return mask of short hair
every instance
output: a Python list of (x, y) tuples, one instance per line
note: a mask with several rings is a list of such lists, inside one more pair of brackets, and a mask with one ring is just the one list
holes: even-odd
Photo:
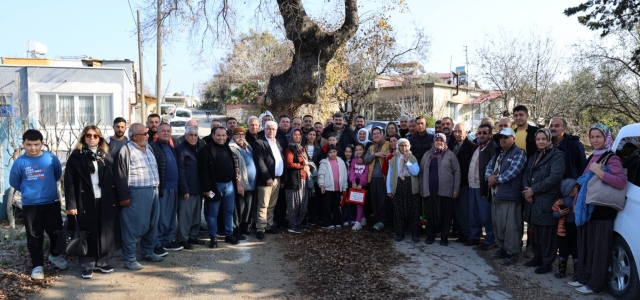
[(284, 118), (286, 117), (287, 118), (290, 120), (291, 120), (291, 117), (290, 116), (286, 114), (283, 114), (279, 116), (278, 121), (279, 122)]
[(332, 117), (333, 119), (338, 118), (343, 118), (344, 120), (344, 114), (339, 112), (338, 113), (334, 113)]
[(23, 142), (30, 141), (40, 141), (42, 142), (44, 138), (41, 132), (35, 129), (29, 129), (25, 131), (22, 136)]
[(313, 116), (309, 115), (305, 115), (304, 114), (303, 119), (308, 118), (314, 119), (313, 118)]
[(417, 119), (418, 118), (410, 118), (409, 121), (409, 123), (415, 123)]
[(406, 119), (408, 121), (410, 119), (409, 116), (405, 115), (403, 115), (398, 119), (401, 120)]
[(493, 123), (495, 123), (493, 119), (489, 117), (486, 117), (481, 119), (481, 123), (495, 124)]
[(449, 120), (450, 120), (452, 125), (456, 125), (454, 121), (451, 117), (443, 117), (442, 120), (448, 119)]
[(558, 119), (562, 121), (564, 129), (565, 128), (567, 128), (567, 122), (565, 118), (559, 117), (553, 117), (552, 120), (556, 120)]
[(250, 116), (247, 120), (247, 124), (250, 124), (253, 119), (258, 120), (259, 123), (258, 117), (254, 116)]
[(157, 118), (161, 119), (160, 115), (159, 115), (155, 113), (151, 113), (153, 114), (149, 114), (147, 118), (148, 121), (151, 118)]
[(221, 129), (225, 132), (226, 135), (227, 131), (226, 128), (225, 128), (221, 126), (217, 126), (219, 127), (215, 127), (212, 132), (214, 133)]
[(435, 125), (440, 125), (442, 122), (442, 120), (436, 120), (434, 124)]
[(359, 115), (357, 116), (356, 116), (355, 120), (356, 118), (356, 120), (361, 118), (362, 119), (364, 120), (365, 119), (364, 116), (360, 115)]
[(185, 131), (185, 135), (189, 134), (192, 131), (196, 131), (196, 133), (198, 132), (198, 128), (194, 126), (189, 126), (187, 127), (186, 127)]
[(169, 126), (169, 128), (173, 128), (172, 127), (169, 123), (161, 123), (158, 127), (159, 130), (161, 127), (167, 125), (165, 126)]
[(334, 132), (329, 132), (327, 136), (327, 140), (328, 139), (332, 137), (333, 137), (337, 138), (337, 134)]
[(290, 120), (292, 121), (296, 119), (300, 119), (302, 123), (302, 119), (298, 117), (294, 117)]
[(427, 119), (423, 116), (419, 116), (415, 118), (415, 122), (417, 122), (419, 120), (425, 120), (426, 123), (428, 124), (428, 123)]
[(271, 120), (272, 121), (267, 121), (264, 126), (265, 129), (270, 126), (276, 128), (277, 130), (278, 124), (276, 122)]
[(237, 119), (233, 117), (228, 117), (225, 122), (225, 124), (232, 120), (236, 121), (237, 123)]
[(337, 151), (338, 153), (339, 151), (337, 145), (328, 145), (327, 152), (328, 153), (333, 150)]
[(478, 130), (481, 128), (487, 128), (489, 129), (489, 133), (492, 133), (493, 128), (492, 125), (485, 123), (483, 123), (479, 125)]
[(500, 118), (498, 122), (499, 122), (506, 119), (511, 125), (512, 121), (509, 117), (503, 117), (501, 118)]
[(128, 135), (129, 139), (133, 139), (131, 138), (136, 134), (138, 134), (140, 130), (140, 128), (145, 128), (147, 127), (140, 123), (133, 123), (129, 128)]
[(324, 126), (322, 122), (315, 122), (314, 125), (319, 124), (323, 126)]
[(117, 125), (116, 124), (124, 122), (126, 126), (127, 121), (122, 117), (118, 117), (113, 120), (113, 125)]
[(515, 106), (512, 112), (513, 113), (515, 113), (517, 111), (524, 111), (528, 116), (528, 108), (526, 106), (522, 105), (517, 105), (519, 106)]

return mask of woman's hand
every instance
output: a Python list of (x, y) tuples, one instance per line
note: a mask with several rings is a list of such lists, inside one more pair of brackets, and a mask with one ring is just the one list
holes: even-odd
[(387, 152), (383, 152), (382, 151), (375, 153), (375, 156), (382, 158), (385, 158), (387, 156)]
[(523, 191), (522, 193), (525, 198), (529, 198), (533, 196), (533, 192), (531, 187), (526, 187)]
[(393, 198), (393, 194), (392, 193), (388, 193), (387, 196), (392, 199)]
[(357, 164), (361, 164), (360, 165), (364, 164), (363, 159), (360, 157), (358, 157)]
[(362, 187), (363, 186), (359, 185), (355, 188), (358, 190), (362, 190)]
[(356, 182), (352, 183), (352, 188), (355, 189), (357, 188), (357, 184), (355, 183)]
[(326, 193), (325, 192), (325, 189), (322, 185), (320, 188), (322, 194)]
[(310, 171), (310, 167), (307, 165), (305, 165), (304, 170), (305, 172), (309, 172)]
[(67, 215), (77, 215), (77, 209), (70, 209), (72, 210), (67, 210)]
[(559, 213), (563, 216), (568, 215), (570, 212), (569, 208), (565, 208), (565, 209), (559, 211)]
[(244, 189), (241, 183), (239, 182), (237, 182), (237, 193), (242, 196), (244, 196)]
[(592, 172), (597, 176), (600, 178), (602, 178), (604, 173), (602, 164), (595, 162), (594, 162), (590, 165), (589, 170)]
[(531, 197), (525, 197), (525, 199), (528, 203), (532, 204), (533, 200), (533, 198)]

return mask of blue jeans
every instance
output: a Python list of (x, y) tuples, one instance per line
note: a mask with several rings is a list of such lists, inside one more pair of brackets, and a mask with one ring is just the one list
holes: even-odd
[(491, 213), (491, 204), (487, 198), (481, 196), (481, 188), (469, 188), (469, 224), (470, 234), (469, 238), (475, 240), (479, 240), (482, 234), (482, 227), (485, 226), (486, 236), (484, 243), (488, 245), (495, 243)]
[(145, 256), (153, 253), (154, 248), (157, 236), (157, 226), (159, 215), (158, 205), (159, 205), (157, 188), (149, 187), (129, 187), (131, 197), (129, 206), (123, 207), (120, 213), (120, 219), (122, 238), (122, 249), (123, 257), (126, 262), (136, 261), (136, 243), (140, 237), (141, 254)]
[(225, 236), (229, 236), (233, 235), (233, 223), (234, 205), (235, 193), (232, 181), (227, 183), (216, 183), (218, 189), (222, 197), (222, 201), (206, 201), (205, 205), (206, 207), (205, 213), (207, 225), (210, 237), (216, 237), (218, 233), (217, 221), (219, 210), (222, 209), (222, 213), (224, 228), (224, 232)]

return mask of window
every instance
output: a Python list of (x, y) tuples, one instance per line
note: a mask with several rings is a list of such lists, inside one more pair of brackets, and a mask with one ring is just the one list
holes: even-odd
[(7, 116), (11, 115), (11, 94), (0, 94), (0, 116)]
[(459, 115), (460, 111), (458, 109), (458, 105), (459, 104), (450, 102), (448, 103), (449, 115), (447, 115), (453, 119), (453, 120), (457, 122)]
[(105, 95), (40, 95), (40, 108), (41, 112), (40, 119), (43, 125), (52, 126), (56, 124), (63, 125), (81, 126), (88, 125), (101, 125), (110, 124), (112, 117), (111, 96)]
[(627, 169), (627, 178), (629, 182), (637, 186), (640, 186), (640, 136), (624, 137), (620, 142), (616, 154), (622, 159), (623, 168)]
[(176, 117), (191, 118), (191, 115), (189, 111), (179, 110), (177, 110), (176, 115)]

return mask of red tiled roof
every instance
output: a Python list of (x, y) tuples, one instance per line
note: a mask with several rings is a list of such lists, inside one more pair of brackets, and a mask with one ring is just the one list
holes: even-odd
[(491, 92), (482, 95), (468, 102), (470, 103), (467, 104), (478, 104), (483, 103), (487, 101), (493, 100), (503, 95), (505, 91), (489, 91)]

